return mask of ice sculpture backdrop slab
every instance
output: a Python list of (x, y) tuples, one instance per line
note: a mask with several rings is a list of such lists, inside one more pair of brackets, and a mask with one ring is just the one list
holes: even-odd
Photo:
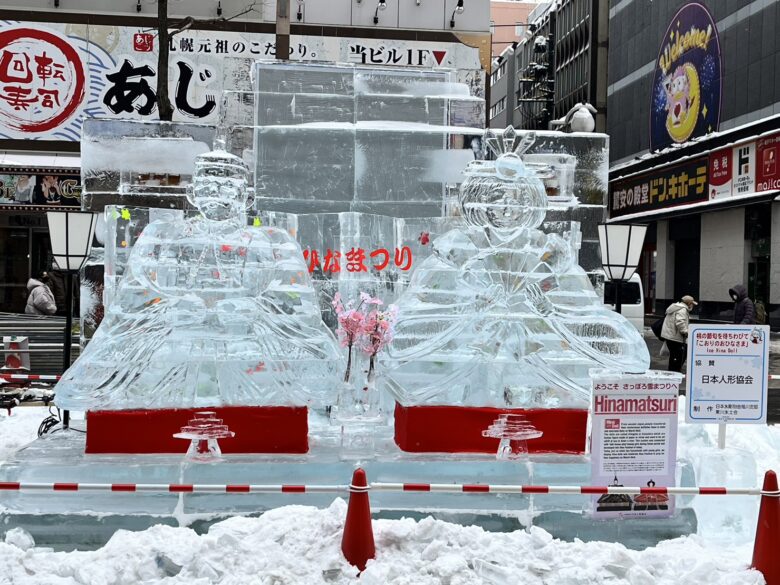
[(264, 209), (304, 213), (356, 211), (401, 217), (441, 216), (446, 185), (453, 180), (452, 170), (460, 168), (475, 158), (466, 137), (480, 136), (484, 122), (484, 100), (470, 96), (468, 85), (455, 83), (453, 73), (448, 71), (374, 69), (344, 65), (332, 66), (301, 66), (259, 62), (255, 69), (255, 156), (258, 205)]

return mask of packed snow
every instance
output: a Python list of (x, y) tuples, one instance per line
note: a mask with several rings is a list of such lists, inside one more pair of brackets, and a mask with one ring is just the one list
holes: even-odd
[[(235, 517), (213, 525), (206, 534), (199, 535), (190, 529), (158, 525), (142, 532), (117, 531), (106, 545), (95, 551), (58, 552), (36, 546), (31, 536), (21, 529), (9, 530), (0, 546), (0, 585), (92, 585), (250, 583), (267, 585), (360, 583), (365, 584), (426, 585), (535, 584), (578, 585), (606, 583), (618, 585), (695, 584), (759, 585), (765, 581), (759, 573), (749, 569), (753, 543), (726, 546), (697, 535), (666, 541), (643, 551), (632, 551), (617, 543), (559, 541), (541, 528), (505, 533), (486, 532), (480, 527), (462, 526), (428, 518), (421, 520), (374, 520), (377, 555), (357, 581), (357, 571), (344, 560), (339, 547), (347, 503), (338, 498), (326, 509), (292, 505), (270, 511), (257, 518)], [(780, 429), (774, 426), (730, 426), (726, 444), (754, 452), (758, 462), (757, 483), (766, 468), (780, 469)], [(40, 420), (48, 414), (41, 408), (16, 408), (11, 416), (0, 412), (0, 460), (34, 437)], [(680, 424), (680, 453), (713, 447), (718, 427)]]

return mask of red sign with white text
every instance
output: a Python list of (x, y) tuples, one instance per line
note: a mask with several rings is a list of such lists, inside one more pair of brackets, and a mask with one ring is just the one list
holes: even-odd
[(780, 164), (778, 164), (778, 157), (780, 157), (780, 134), (762, 139), (757, 142), (756, 174), (756, 191), (767, 191), (780, 189)]
[(710, 154), (709, 174), (710, 196), (711, 201), (712, 200), (731, 196), (733, 171), (732, 158), (732, 148), (716, 151)]

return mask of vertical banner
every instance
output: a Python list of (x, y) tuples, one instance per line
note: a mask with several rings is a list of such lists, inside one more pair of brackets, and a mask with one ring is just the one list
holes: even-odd
[(710, 200), (723, 199), (732, 195), (733, 172), (732, 155), (732, 147), (710, 153), (709, 169)]
[[(677, 433), (677, 405), (681, 374), (669, 372), (651, 371), (644, 374), (624, 374), (607, 370), (591, 371), (593, 389), (591, 451), (592, 485), (667, 487), (675, 485)], [(597, 518), (660, 517), (672, 515), (675, 501), (664, 494), (604, 494), (593, 498), (593, 516)]]
[(755, 143), (751, 142), (734, 147), (733, 154), (734, 167), (733, 180), (733, 195), (738, 196), (755, 192)]
[(769, 325), (694, 325), (689, 328), (689, 338), (687, 362), (688, 398), (685, 421), (693, 423), (721, 423), (766, 424), (767, 406), (769, 351)]
[(759, 140), (757, 143), (757, 158), (758, 162), (757, 179), (757, 191), (767, 191), (780, 189), (780, 164), (778, 164), (778, 158), (780, 158), (780, 134)]

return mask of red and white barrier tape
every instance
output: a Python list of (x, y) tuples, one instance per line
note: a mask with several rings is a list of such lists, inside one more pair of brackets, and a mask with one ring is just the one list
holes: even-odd
[(59, 381), (61, 377), (60, 375), (44, 375), (22, 374), (10, 374), (0, 373), (0, 379), (7, 380), (39, 381)]
[(765, 492), (758, 488), (694, 487), (635, 487), (613, 486), (550, 486), (483, 484), (378, 483), (373, 483), (366, 487), (345, 485), (243, 484), (153, 484), (131, 483), (46, 483), (24, 482), (0, 482), (0, 491), (34, 491), (41, 492), (56, 491), (60, 492), (97, 491), (126, 493), (131, 492), (235, 494), (246, 493), (340, 493), (373, 491), (394, 492), (415, 492), (481, 494), (548, 494), (555, 495), (644, 494), (667, 495), (743, 495), (754, 496), (761, 495), (780, 496), (780, 492)]
[(282, 484), (265, 485), (259, 484), (154, 484), (132, 483), (48, 483), (26, 482), (0, 482), (0, 491), (51, 491), (68, 492), (89, 491), (126, 492), (205, 493), (217, 494), (222, 493), (346, 493), (351, 490), (348, 485), (304, 485)]
[[(59, 381), (62, 377), (59, 375), (44, 375), (22, 374), (8, 374), (0, 373), (0, 379), (11, 380), (41, 381)], [(768, 375), (768, 381), (780, 380), (780, 375)]]
[(641, 494), (686, 495), (762, 495), (762, 490), (758, 488), (695, 487), (641, 487), (619, 486), (548, 486), (483, 484), (438, 484), (416, 483), (371, 483), (371, 490), (380, 491), (455, 493), (534, 494), (571, 495), (624, 494), (632, 495)]

